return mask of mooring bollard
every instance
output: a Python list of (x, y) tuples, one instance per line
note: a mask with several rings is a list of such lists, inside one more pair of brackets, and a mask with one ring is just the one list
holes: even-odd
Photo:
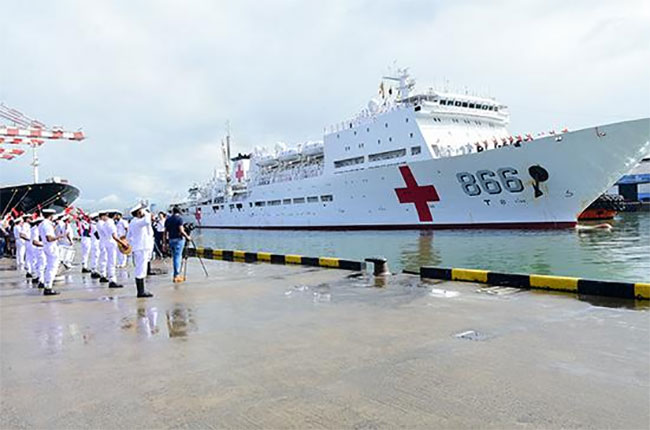
[(387, 259), (382, 257), (376, 257), (372, 258), (366, 258), (364, 261), (373, 263), (374, 268), (373, 273), (374, 276), (385, 276), (390, 274), (387, 263)]

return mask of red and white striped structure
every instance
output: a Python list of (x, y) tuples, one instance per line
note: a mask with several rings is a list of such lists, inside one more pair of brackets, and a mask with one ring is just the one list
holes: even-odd
[(45, 124), (29, 117), (17, 110), (9, 107), (3, 103), (0, 103), (0, 117), (14, 124), (8, 125), (0, 124), (0, 160), (11, 160), (16, 157), (22, 155), (25, 151), (21, 149), (15, 149), (7, 150), (2, 147), (1, 144), (19, 145), (24, 144), (32, 148), (32, 160), (34, 183), (38, 183), (38, 167), (39, 163), (36, 148), (42, 145), (47, 140), (58, 140), (81, 141), (85, 139), (85, 134), (81, 131), (66, 131), (59, 127), (48, 128)]

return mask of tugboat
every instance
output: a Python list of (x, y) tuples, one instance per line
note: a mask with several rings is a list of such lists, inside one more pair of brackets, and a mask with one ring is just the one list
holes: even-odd
[[(58, 213), (70, 206), (78, 197), (80, 193), (79, 189), (67, 183), (67, 181), (56, 177), (43, 182), (39, 181), (37, 148), (47, 140), (65, 140), (80, 141), (86, 138), (82, 131), (69, 132), (57, 127), (49, 129), (42, 123), (26, 116), (20, 112), (0, 103), (0, 118), (10, 121), (11, 125), (0, 124), (0, 160), (9, 161), (25, 153), (19, 146), (26, 145), (32, 148), (33, 183), (16, 185), (0, 185), (0, 218), (10, 215), (16, 216), (23, 213), (31, 213), (38, 210), (49, 209), (55, 209)], [(15, 149), (8, 149), (5, 145), (17, 146)]]

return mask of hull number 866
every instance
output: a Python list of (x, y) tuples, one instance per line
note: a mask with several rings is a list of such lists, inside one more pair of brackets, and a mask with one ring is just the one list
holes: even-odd
[(521, 180), (517, 177), (518, 171), (512, 167), (499, 168), (496, 173), (490, 170), (479, 170), (474, 174), (467, 172), (462, 172), (455, 174), (465, 194), (472, 196), (478, 196), (483, 192), (494, 195), (501, 193), (504, 189), (511, 193), (518, 193), (524, 191), (524, 186)]

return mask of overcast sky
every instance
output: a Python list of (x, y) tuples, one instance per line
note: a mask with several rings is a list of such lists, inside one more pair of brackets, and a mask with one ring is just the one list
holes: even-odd
[[(82, 143), (54, 142), (41, 148), (41, 178), (60, 175), (83, 190), (79, 203), (91, 209), (106, 206), (124, 207), (143, 197), (162, 203), (184, 193), (192, 182), (207, 179), (215, 166), (221, 166), (219, 141), (225, 133), (225, 120), (230, 120), (235, 146), (232, 152), (250, 150), (253, 146), (321, 139), (324, 126), (352, 117), (376, 94), (379, 80), (393, 63), (409, 67), (419, 86), (426, 88), (449, 81), (451, 87), (491, 95), (510, 107), (512, 133), (568, 128), (575, 129), (596, 124), (650, 116), (650, 1), (635, 1), (377, 1), (332, 0), (324, 1), (59, 1), (2, 1), (3, 23), (0, 29), (0, 100), (47, 124), (83, 129), (89, 138)], [(9, 162), (0, 160), (1, 184), (31, 181), (30, 158), (24, 155)]]

